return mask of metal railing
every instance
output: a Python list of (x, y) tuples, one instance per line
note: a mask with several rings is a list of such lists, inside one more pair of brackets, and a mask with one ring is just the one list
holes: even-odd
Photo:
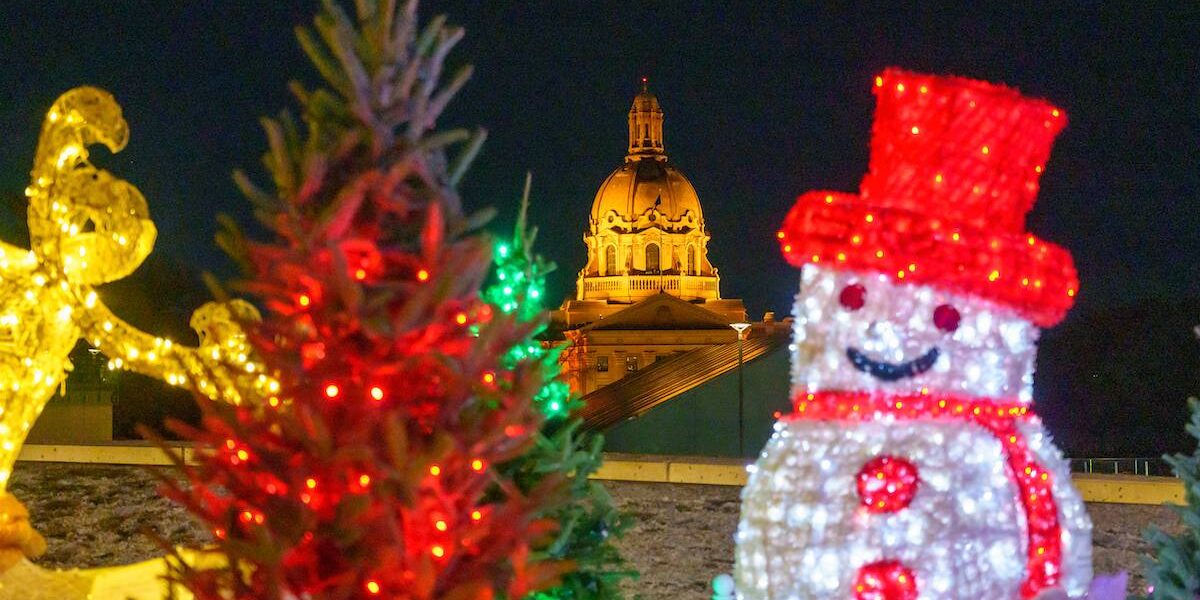
[(1123, 474), (1147, 476), (1175, 476), (1169, 464), (1160, 457), (1120, 457), (1097, 457), (1093, 458), (1075, 458), (1069, 459), (1071, 471), (1079, 473), (1114, 474)]

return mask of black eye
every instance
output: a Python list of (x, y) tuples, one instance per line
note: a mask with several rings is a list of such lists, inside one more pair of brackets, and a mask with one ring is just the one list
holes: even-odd
[(948, 304), (938, 305), (933, 314), (933, 323), (940, 329), (948, 333), (954, 332), (959, 326), (961, 319), (960, 313), (952, 306)]
[(863, 307), (865, 304), (866, 288), (860, 284), (852, 284), (844, 287), (839, 296), (839, 301), (842, 306), (851, 311), (855, 311)]

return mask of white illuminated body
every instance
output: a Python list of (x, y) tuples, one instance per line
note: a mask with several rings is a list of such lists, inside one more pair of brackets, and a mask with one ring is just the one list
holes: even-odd
[[(735, 570), (739, 597), (748, 600), (854, 599), (853, 583), (860, 567), (881, 560), (898, 560), (914, 571), (920, 600), (1016, 600), (1026, 574), (1027, 538), (1025, 512), (1000, 441), (987, 429), (963, 420), (908, 420), (881, 414), (861, 421), (783, 419), (752, 470), (743, 497)], [(947, 293), (928, 286), (904, 284), (876, 274), (858, 274), (809, 265), (802, 269), (801, 293), (797, 296), (793, 364), (793, 392), (862, 391), (883, 395), (925, 394), (1031, 403), (1038, 328), (1014, 312), (981, 299)], [(1071, 486), (1068, 466), (1036, 416), (1019, 426), (1027, 444), (1053, 478), (1053, 492), (1062, 531), (1062, 587), (1073, 597), (1083, 595), (1091, 579), (1091, 524), (1078, 493)], [(917, 491), (908, 507), (893, 513), (870, 513), (863, 505), (854, 482), (865, 462), (882, 455), (901, 456), (919, 469)], [(852, 364), (849, 348), (880, 365), (905, 365), (936, 348), (936, 361), (890, 382)], [(952, 305), (961, 317), (956, 329), (948, 332), (935, 326), (933, 313), (941, 305)], [(856, 284), (866, 289), (861, 306), (852, 311), (839, 300), (843, 289)]]

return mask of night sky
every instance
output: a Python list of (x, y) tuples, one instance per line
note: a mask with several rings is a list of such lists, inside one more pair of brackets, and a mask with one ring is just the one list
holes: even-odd
[[(711, 234), (710, 259), (722, 271), (722, 294), (744, 299), (753, 319), (769, 309), (787, 315), (798, 277), (778, 253), (773, 234), (797, 195), (813, 188), (855, 191), (867, 165), (873, 76), (889, 65), (1003, 82), (1063, 107), (1070, 119), (1047, 164), (1038, 205), (1027, 220), (1031, 231), (1072, 251), (1083, 283), (1075, 313), (1200, 297), (1200, 13), (1138, 12), (1125, 2), (1104, 8), (1016, 13), (958, 9), (930, 11), (861, 10), (829, 14), (788, 3), (604, 2), (464, 2), (426, 3), (423, 13), (445, 12), (468, 33), (451, 62), (475, 64), (476, 76), (449, 110), (444, 126), (486, 126), (491, 136), (462, 190), (469, 207), (496, 206), (502, 213), (497, 229), (512, 221), (526, 169), (534, 173), (532, 221), (541, 227), (539, 249), (562, 268), (549, 284), (552, 299), (573, 292), (574, 276), (586, 258), (581, 238), (596, 188), (625, 155), (627, 110), (644, 74), (665, 108), (667, 152), (696, 186)], [(119, 1), (105, 2), (5, 2), (0, 18), (0, 198), (19, 206), (41, 118), (58, 93), (85, 82), (109, 89), (124, 107), (132, 131), (130, 146), (115, 158), (96, 151), (97, 162), (142, 188), (160, 232), (156, 254), (226, 273), (230, 268), (212, 242), (216, 214), (223, 211), (249, 223), (247, 205), (231, 183), (229, 172), (240, 165), (261, 176), (258, 158), (265, 145), (256, 118), (291, 105), (285, 86), (289, 78), (316, 82), (290, 30), (308, 21), (318, 2), (308, 0), (183, 3)], [(5, 217), (0, 233), (7, 240), (21, 240), (25, 225)]]

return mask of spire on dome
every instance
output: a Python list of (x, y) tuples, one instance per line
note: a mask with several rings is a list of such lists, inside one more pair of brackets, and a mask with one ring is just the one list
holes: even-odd
[(658, 160), (666, 160), (663, 138), (663, 112), (656, 96), (648, 91), (648, 77), (642, 76), (642, 89), (635, 97), (628, 117), (629, 129), (627, 162), (645, 158), (654, 158)]

